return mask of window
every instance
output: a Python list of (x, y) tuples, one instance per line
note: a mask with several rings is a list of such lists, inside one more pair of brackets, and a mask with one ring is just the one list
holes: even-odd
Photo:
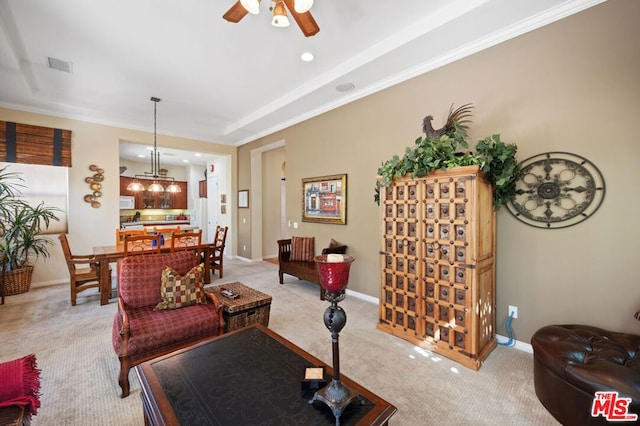
[(68, 167), (62, 167), (27, 164), (0, 162), (0, 167), (4, 167), (8, 166), (8, 171), (20, 173), (21, 180), (19, 189), (21, 194), (21, 198), (32, 205), (37, 205), (43, 202), (46, 207), (55, 207), (59, 209), (55, 214), (60, 220), (51, 222), (46, 234), (58, 234), (67, 231), (68, 193)]

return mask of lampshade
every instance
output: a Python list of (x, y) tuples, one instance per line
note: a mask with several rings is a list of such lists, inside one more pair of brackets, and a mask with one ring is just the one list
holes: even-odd
[(173, 182), (165, 188), (165, 190), (166, 192), (175, 193), (181, 192), (181, 189), (179, 185), (178, 185), (174, 182)]
[(308, 12), (313, 5), (313, 0), (295, 0), (294, 4), (294, 8), (297, 13), (304, 13)]
[(139, 181), (135, 180), (134, 181), (128, 184), (126, 189), (129, 191), (143, 191), (144, 189), (144, 187)]
[(272, 25), (278, 27), (288, 27), (290, 24), (282, 1), (278, 1), (274, 9), (273, 14)]
[(240, 3), (249, 13), (254, 14), (258, 14), (259, 12), (259, 4), (260, 0), (240, 0)]
[(152, 184), (147, 187), (147, 191), (152, 192), (164, 192), (164, 187), (160, 184), (158, 182), (154, 181)]

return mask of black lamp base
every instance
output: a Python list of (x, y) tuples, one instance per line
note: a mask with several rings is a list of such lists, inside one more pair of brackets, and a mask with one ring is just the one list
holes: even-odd
[(331, 409), (336, 421), (336, 426), (340, 426), (340, 417), (343, 411), (353, 400), (360, 395), (344, 385), (339, 381), (333, 380), (331, 384), (317, 391), (309, 402), (310, 405), (316, 400), (324, 403)]

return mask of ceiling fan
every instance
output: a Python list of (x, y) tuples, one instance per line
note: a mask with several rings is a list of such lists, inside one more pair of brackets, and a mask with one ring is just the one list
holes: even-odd
[[(318, 33), (320, 30), (315, 20), (309, 11), (313, 3), (313, 0), (272, 0), (275, 5), (271, 8), (273, 13), (272, 25), (280, 27), (289, 26), (286, 8), (288, 10), (306, 37), (312, 36)], [(261, 0), (238, 0), (222, 17), (229, 22), (237, 23), (248, 13), (259, 14), (259, 4)]]

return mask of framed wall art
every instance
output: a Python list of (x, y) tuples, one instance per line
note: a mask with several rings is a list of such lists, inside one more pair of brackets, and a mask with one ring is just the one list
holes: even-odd
[(347, 174), (338, 174), (334, 175), (308, 178), (302, 178), (302, 222), (316, 222), (346, 225), (347, 199)]
[(249, 206), (249, 190), (239, 190), (238, 193), (238, 207), (241, 208), (248, 208)]

